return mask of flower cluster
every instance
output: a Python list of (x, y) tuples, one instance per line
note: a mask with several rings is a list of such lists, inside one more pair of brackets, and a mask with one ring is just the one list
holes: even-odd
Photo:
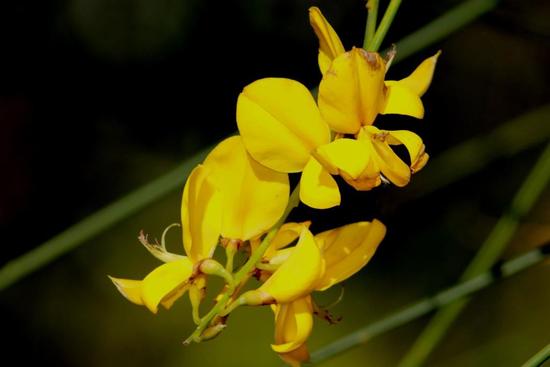
[[(269, 78), (257, 80), (244, 88), (237, 101), (237, 123), (240, 135), (227, 138), (215, 147), (203, 162), (192, 171), (184, 187), (181, 211), (185, 256), (168, 252), (164, 242), (151, 244), (143, 234), (139, 238), (146, 248), (163, 263), (140, 281), (110, 277), (118, 289), (127, 299), (156, 313), (160, 304), (168, 310), (178, 298), (188, 292), (197, 328), (187, 341), (197, 342), (215, 337), (225, 328), (228, 316), (238, 306), (271, 305), (275, 320), (275, 340), (271, 347), (290, 365), (297, 366), (308, 358), (306, 341), (312, 331), (314, 314), (323, 313), (312, 298), (313, 292), (325, 290), (345, 280), (367, 264), (385, 235), (386, 227), (378, 220), (356, 222), (313, 235), (309, 228), (310, 222), (285, 223), (288, 213), (299, 201), (313, 208), (324, 209), (339, 205), (342, 199), (334, 175), (339, 175), (356, 190), (372, 190), (384, 181), (405, 187), (413, 173), (421, 169), (428, 160), (421, 137), (407, 130), (382, 131), (373, 125), (378, 114), (400, 114), (422, 119), (424, 112), (421, 97), (430, 84), (438, 55), (428, 58), (409, 76), (398, 81), (384, 80), (391, 62), (376, 53), (357, 48), (346, 51), (336, 33), (317, 8), (310, 8), (310, 22), (320, 42), (318, 62), (322, 74), (317, 101), (306, 87), (293, 79)], [(203, 299), (208, 276), (220, 276), (226, 284), (215, 300), (215, 306), (202, 318), (198, 309)], [(396, 145), (405, 145), (410, 161), (404, 162), (391, 147)], [(239, 250), (248, 257), (245, 264), (234, 270), (233, 258)], [(300, 172), (302, 177), (291, 195), (288, 174)], [(254, 276), (259, 282), (258, 288), (241, 293), (244, 285)], [(217, 248), (225, 248), (226, 262), (224, 266), (213, 257)]]

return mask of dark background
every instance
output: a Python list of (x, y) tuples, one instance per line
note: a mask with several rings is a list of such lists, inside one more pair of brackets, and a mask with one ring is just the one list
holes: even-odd
[[(0, 264), (19, 256), (126, 193), (164, 173), (203, 147), (216, 142), (236, 130), (234, 114), (237, 95), (246, 84), (266, 76), (289, 77), (314, 88), (321, 78), (317, 66), (317, 41), (308, 24), (307, 7), (318, 5), (340, 35), (347, 49), (362, 42), (366, 13), (362, 0), (316, 1), (265, 0), (209, 2), (194, 0), (70, 0), (3, 2), (0, 6), (0, 222), (3, 242)], [(140, 228), (158, 236), (166, 225), (179, 221), (179, 191), (155, 204), (0, 294), (0, 305), (9, 342), (1, 348), (24, 364), (51, 362), (61, 366), (126, 365), (181, 365), (185, 362), (207, 365), (277, 365), (277, 359), (269, 350), (271, 319), (268, 310), (242, 310), (230, 324), (227, 332), (215, 341), (182, 349), (178, 343), (192, 330), (187, 302), (178, 301), (179, 310), (154, 317), (121, 299), (104, 274), (142, 278), (155, 264), (134, 239)], [(300, 208), (294, 219), (313, 219), (316, 230), (358, 220), (381, 218), (390, 230), (374, 262), (346, 287), (346, 296), (338, 309), (345, 317), (341, 326), (324, 327), (318, 321), (311, 344), (317, 347), (420, 296), (452, 284), (508, 204), (543, 147), (537, 144), (512, 157), (495, 155), (495, 160), (474, 174), (421, 197), (406, 189), (390, 187), (359, 194), (342, 185), (345, 205), (322, 213)], [(432, 157), (472, 137), (482, 136), (508, 120), (550, 102), (550, 5), (545, 1), (508, 0), (457, 33), (390, 68), (390, 78), (403, 78), (423, 59), (443, 49), (431, 89), (423, 98), (427, 113), (423, 122), (401, 117), (383, 117), (377, 125), (387, 129), (406, 128), (421, 134)], [(547, 342), (550, 325), (542, 317), (550, 305), (547, 268), (536, 268), (480, 295), (432, 358), (433, 365), (517, 365)], [(392, 366), (423, 325), (418, 322), (331, 362), (335, 365), (363, 364)], [(457, 1), (404, 1), (385, 43), (395, 42), (461, 2)], [(508, 256), (538, 245), (550, 239), (548, 190), (513, 241)], [(266, 318), (261, 330), (255, 330), (254, 318)]]

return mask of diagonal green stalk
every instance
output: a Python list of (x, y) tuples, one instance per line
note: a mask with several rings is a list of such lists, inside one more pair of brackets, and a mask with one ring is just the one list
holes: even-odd
[(379, 2), (378, 0), (368, 0), (366, 6), (368, 11), (368, 15), (365, 29), (365, 33), (363, 45), (363, 49), (368, 49), (368, 47), (372, 41), (374, 37), (376, 28), (378, 12), (378, 8)]
[(292, 210), (299, 205), (300, 199), (299, 197), (300, 185), (298, 184), (291, 193), (289, 199), (287, 206), (282, 216), (269, 232), (266, 235), (259, 246), (251, 255), (247, 261), (236, 273), (233, 278), (233, 283), (235, 287), (228, 288), (221, 296), (213, 308), (203, 317), (195, 330), (187, 339), (183, 344), (188, 344), (191, 342), (200, 342), (202, 333), (210, 324), (212, 320), (221, 315), (233, 294), (234, 289), (239, 289), (242, 281), (248, 279), (248, 275), (253, 271), (256, 265), (262, 258), (264, 254), (278, 230), (284, 223)]
[(397, 42), (398, 53), (394, 62), (405, 59), (415, 53), (420, 49), (423, 49), (434, 43), (443, 39), (472, 21), (496, 7), (500, 0), (469, 0), (462, 3), (426, 25)]
[(479, 275), (469, 280), (455, 285), (436, 294), (405, 307), (379, 320), (345, 336), (312, 353), (310, 361), (314, 364), (320, 363), (336, 356), (352, 348), (365, 343), (380, 335), (393, 330), (405, 324), (429, 313), (438, 308), (486, 288), (498, 280), (508, 277), (541, 263), (548, 258), (540, 248), (517, 257), (504, 263), (493, 272), (489, 271)]
[(546, 346), (537, 353), (521, 366), (522, 367), (539, 367), (541, 366), (546, 362), (550, 360), (550, 344), (547, 344)]
[[(550, 144), (548, 144), (533, 168), (516, 194), (509, 208), (500, 218), (486, 240), (482, 245), (460, 279), (462, 281), (468, 280), (488, 270), (496, 262), (518, 228), (520, 221), (531, 209), (550, 181)], [(426, 360), (431, 352), (441, 340), (454, 321), (468, 303), (470, 299), (462, 299), (439, 310), (416, 340), (399, 364), (400, 367), (412, 367), (425, 365)]]
[(391, 0), (386, 10), (378, 28), (372, 40), (366, 49), (369, 51), (377, 52), (381, 45), (393, 21), (401, 3), (401, 0)]
[(139, 211), (173, 191), (181, 189), (185, 179), (196, 165), (204, 159), (212, 147), (203, 149), (168, 173), (156, 179), (103, 208), (99, 210), (30, 251), (19, 257), (6, 263), (0, 270), (0, 291), (8, 287), (27, 275), (39, 269), (64, 254), (69, 252), (78, 246), (110, 228), (124, 219)]

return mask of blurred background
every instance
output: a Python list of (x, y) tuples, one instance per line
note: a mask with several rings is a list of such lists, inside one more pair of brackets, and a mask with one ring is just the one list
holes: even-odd
[[(0, 226), (4, 243), (0, 257), (0, 265), (28, 251), (121, 196), (165, 173), (199, 150), (234, 132), (236, 96), (245, 85), (264, 76), (289, 77), (315, 88), (320, 79), (317, 63), (317, 41), (309, 26), (307, 8), (318, 5), (340, 35), (347, 49), (362, 42), (366, 13), (363, 0), (317, 1), (264, 0), (209, 2), (194, 0), (65, 0), (39, 2), (22, 0), (0, 3)], [(395, 80), (406, 76), (425, 58), (443, 49), (431, 88), (423, 98), (427, 113), (423, 121), (395, 116), (380, 118), (377, 126), (388, 129), (407, 128), (421, 135), (434, 162), (413, 178), (414, 184), (402, 189), (390, 186), (367, 193), (357, 193), (342, 184), (344, 206), (323, 212), (299, 208), (291, 219), (312, 219), (314, 232), (358, 220), (382, 219), (390, 232), (369, 266), (345, 284), (345, 297), (332, 311), (344, 319), (337, 325), (328, 325), (318, 319), (309, 345), (313, 350), (408, 303), (454, 284), (511, 200), (545, 145), (546, 136), (513, 152), (492, 150), (491, 131), (550, 102), (550, 3), (543, 0), (504, 0), (492, 11), (445, 39), (392, 66), (388, 76)], [(172, 310), (155, 315), (122, 299), (105, 275), (140, 279), (158, 264), (136, 240), (141, 229), (157, 238), (169, 223), (178, 222), (181, 190), (177, 190), (0, 293), (0, 307), (5, 338), (2, 348), (5, 358), (24, 365), (53, 363), (58, 366), (226, 366), (281, 365), (277, 356), (268, 347), (272, 339), (272, 315), (267, 307), (236, 310), (222, 336), (210, 342), (184, 347), (180, 344), (193, 329), (188, 301), (183, 297)], [(471, 302), (428, 361), (430, 366), (517, 366), (550, 341), (550, 270), (543, 264), (483, 291)], [(429, 318), (422, 318), (323, 364), (327, 366), (394, 366)], [(397, 41), (462, 1), (452, 0), (404, 1), (384, 45)], [(548, 188), (520, 227), (504, 257), (514, 256), (550, 240), (550, 199)], [(457, 163), (437, 159), (469, 139), (487, 142), (488, 150), (464, 150)], [(444, 179), (464, 162), (479, 162), (475, 169), (449, 181)], [(179, 232), (171, 232), (168, 237), (172, 251), (181, 249)], [(338, 297), (339, 289), (320, 298), (326, 305)], [(526, 132), (519, 128), (509, 136), (522, 136)], [(541, 115), (550, 125), (550, 115)]]

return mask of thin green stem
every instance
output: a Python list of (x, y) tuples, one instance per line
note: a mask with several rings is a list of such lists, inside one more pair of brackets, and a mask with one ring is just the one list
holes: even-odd
[(110, 228), (117, 223), (137, 212), (175, 190), (180, 190), (186, 178), (195, 166), (203, 160), (213, 147), (209, 147), (200, 151), (173, 170), (101, 209), (20, 257), (6, 263), (0, 270), (0, 291), (8, 287), (27, 275), (39, 269), (64, 254), (69, 252), (78, 246)]
[(486, 272), (475, 277), (446, 289), (432, 296), (405, 307), (398, 311), (339, 339), (312, 353), (311, 358), (311, 363), (320, 363), (329, 359), (352, 348), (363, 344), (379, 335), (386, 333), (429, 313), (436, 309), (488, 287), (496, 281), (513, 275), (543, 262), (547, 258), (540, 247), (504, 263), (492, 272)]
[(376, 28), (378, 12), (378, 8), (379, 2), (378, 0), (368, 0), (366, 5), (368, 12), (367, 20), (365, 29), (365, 33), (363, 45), (364, 50), (368, 48), (374, 36)]
[[(531, 209), (550, 181), (550, 144), (548, 144), (513, 199), (510, 207), (499, 219), (495, 226), (461, 277), (462, 281), (468, 280), (487, 270), (496, 262), (516, 231), (520, 221)], [(425, 362), (432, 350), (436, 347), (468, 302), (468, 299), (462, 299), (439, 310), (416, 340), (399, 364), (400, 367), (412, 367), (425, 365)]]
[(377, 52), (381, 45), (391, 25), (399, 7), (401, 3), (401, 0), (391, 0), (386, 10), (378, 28), (372, 40), (368, 45), (367, 50)]
[(550, 138), (550, 125), (548, 121), (550, 117), (550, 103), (527, 112), (502, 124), (487, 134), (474, 137), (446, 150), (430, 161), (427, 169), (416, 175), (415, 179), (409, 187), (407, 195), (411, 195), (418, 197), (429, 194), (439, 189), (481, 170), (496, 159), (504, 157), (512, 157), (524, 150), (545, 142)]
[(225, 267), (228, 272), (232, 273), (233, 271), (234, 261), (234, 257), (237, 251), (237, 245), (233, 242), (229, 242), (226, 246), (225, 250), (226, 254), (226, 265)]
[(546, 361), (550, 360), (550, 344), (548, 344), (521, 366), (524, 367), (539, 367), (543, 365)]
[(183, 344), (188, 344), (193, 341), (197, 342), (201, 340), (201, 334), (210, 324), (213, 319), (221, 314), (226, 307), (229, 300), (232, 296), (235, 288), (239, 289), (242, 285), (241, 282), (246, 279), (249, 279), (249, 275), (253, 270), (264, 254), (278, 230), (286, 220), (292, 209), (299, 205), (300, 200), (299, 195), (300, 186), (298, 184), (291, 193), (287, 206), (282, 216), (279, 220), (267, 234), (263, 239), (261, 243), (255, 251), (251, 255), (247, 261), (233, 277), (233, 282), (234, 286), (224, 291), (220, 299), (210, 311), (202, 318), (200, 323), (192, 334)]
[(430, 45), (443, 39), (476, 19), (496, 7), (499, 0), (469, 0), (462, 3), (426, 25), (397, 42), (397, 46), (398, 52), (395, 61), (400, 61), (412, 55), (420, 49), (424, 49)]

